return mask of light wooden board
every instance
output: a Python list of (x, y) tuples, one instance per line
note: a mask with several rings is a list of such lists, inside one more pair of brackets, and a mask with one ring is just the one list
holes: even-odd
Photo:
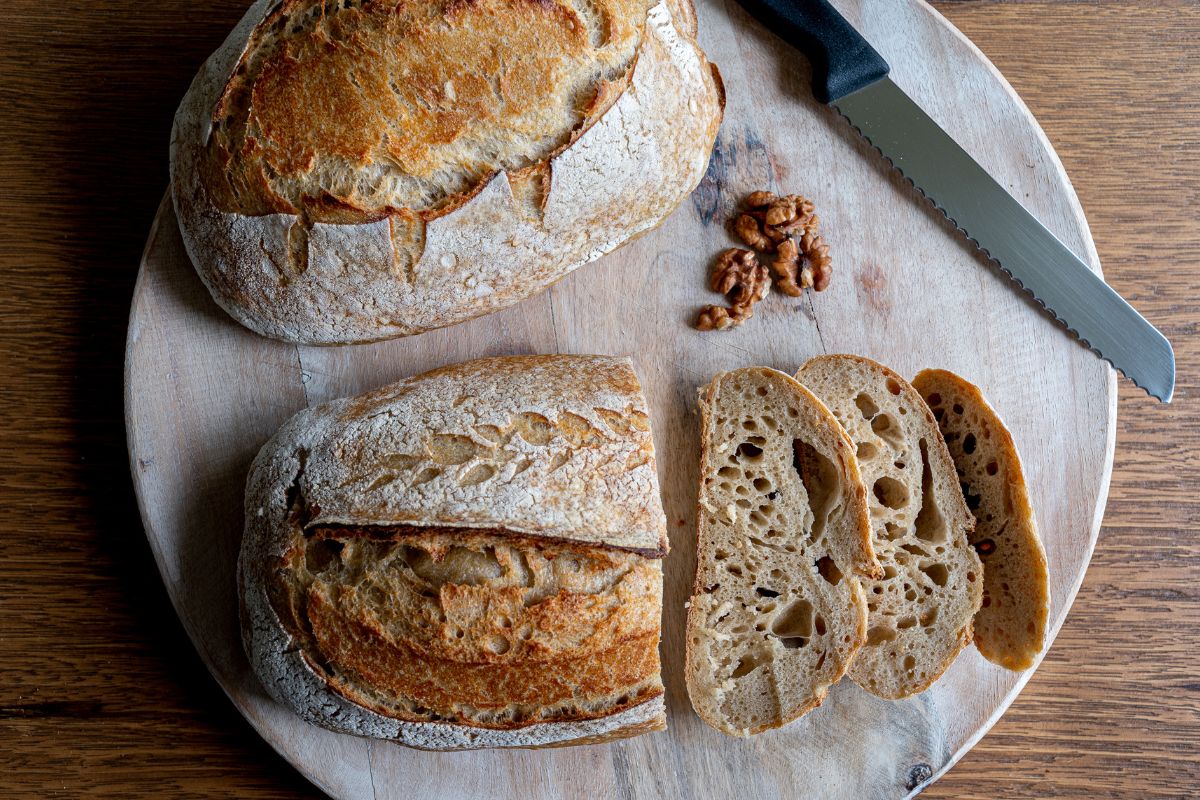
[[(1090, 558), (1108, 489), (1115, 425), (1114, 373), (1073, 342), (970, 249), (830, 111), (810, 101), (804, 63), (731, 2), (701, 0), (701, 42), (723, 72), (729, 95), (727, 115), (708, 176), (693, 197), (658, 231), (571, 276), (545, 293), (499, 314), (411, 339), (351, 348), (299, 348), (262, 339), (237, 326), (214, 305), (191, 270), (167, 202), (150, 233), (131, 313), (126, 382), (130, 456), (147, 534), (179, 616), (211, 671), (246, 717), (277, 750), (334, 797), (822, 797), (901, 797), (946, 769), (997, 720), (1027, 679), (990, 665), (969, 648), (935, 687), (917, 698), (887, 704), (843, 681), (820, 709), (785, 729), (743, 741), (729, 739), (705, 727), (690, 710), (682, 680), (683, 612), (693, 573), (697, 443), (695, 389), (717, 371), (753, 363), (792, 370), (816, 352), (857, 352), (879, 359), (910, 376), (926, 365), (952, 368), (980, 384), (1009, 423), (1023, 455), (1051, 566), (1051, 631), (1057, 633)], [(245, 470), (258, 448), (288, 416), (308, 404), (364, 390), (442, 364), (485, 355), (552, 351), (632, 355), (649, 398), (673, 551), (666, 563), (663, 653), (670, 731), (610, 745), (552, 750), (432, 754), (325, 732), (301, 722), (266, 696), (249, 671), (238, 641), (234, 575)], [(1071, 248), (1098, 267), (1087, 224), (1056, 156), (1021, 102), (977, 50), (925, 4), (892, 0), (843, 0), (837, 4), (891, 62), (894, 78)], [(744, 193), (764, 187), (805, 193), (816, 202), (835, 261), (834, 284), (822, 295), (795, 300), (772, 294), (746, 326), (732, 333), (700, 334), (688, 326), (699, 306), (717, 300), (704, 286), (712, 256), (730, 243), (723, 221)]]

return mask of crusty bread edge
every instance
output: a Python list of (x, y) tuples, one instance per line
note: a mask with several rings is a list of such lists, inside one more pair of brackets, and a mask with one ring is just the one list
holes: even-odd
[[(495, 373), (539, 371), (543, 389), (558, 398), (558, 392), (569, 392), (578, 382), (578, 370), (602, 377), (598, 391), (605, 393), (615, 408), (629, 408), (649, 419), (649, 406), (632, 361), (627, 357), (562, 354), (546, 355), (495, 356), (451, 364), (415, 375), (363, 395), (339, 399), (299, 412), (263, 447), (290, 461), (296, 451), (312, 451), (334, 431), (364, 413), (363, 400), (390, 395), (394, 389), (416, 388), (426, 381), (451, 380), (460, 390), (469, 392), (482, 383), (496, 385)], [(580, 524), (553, 514), (521, 524), (510, 521), (484, 528), (498, 528), (515, 535), (619, 549), (659, 559), (669, 552), (666, 518), (662, 506), (652, 428), (627, 437), (644, 446), (648, 461), (638, 468), (640, 477), (630, 486), (620, 486), (602, 496), (605, 502), (592, 508), (597, 513), (587, 521), (592, 538), (579, 537)], [(427, 514), (405, 518), (381, 517), (349, 517), (344, 514), (357, 490), (343, 487), (322, 494), (320, 511), (309, 522), (313, 525), (350, 525), (436, 527), (479, 529), (481, 524), (458, 518)], [(644, 512), (634, 515), (620, 513), (634, 488), (646, 500)], [(269, 507), (285, 486), (261, 487), (254, 496), (262, 507)], [(511, 410), (535, 411), (550, 417), (558, 416), (555, 407), (521, 402)], [(321, 474), (326, 461), (313, 457), (303, 468), (309, 474)], [(507, 508), (499, 501), (483, 498), (495, 512), (493, 519), (503, 520)], [(576, 475), (581, 467), (572, 459), (561, 467), (563, 474)], [(293, 482), (298, 470), (289, 468), (289, 473), (279, 477)], [(602, 395), (596, 394), (584, 406), (598, 401)], [(371, 404), (369, 414), (380, 410)]]
[[(272, 565), (279, 563), (290, 544), (288, 491), (302, 466), (296, 454), (335, 428), (346, 405), (357, 398), (346, 398), (301, 411), (285, 423), (258, 453), (248, 473), (245, 498), (245, 530), (238, 560), (237, 579), (243, 646), (254, 672), (269, 694), (308, 722), (341, 733), (388, 740), (423, 750), (461, 750), (500, 747), (539, 747), (570, 743), (574, 740), (602, 741), (666, 728), (665, 703), (662, 693), (624, 711), (590, 720), (537, 723), (514, 729), (492, 729), (443, 723), (401, 721), (363, 708), (338, 694), (311, 667), (272, 607), (267, 589), (272, 579)], [(665, 548), (665, 520), (657, 494), (658, 486), (656, 474), (651, 483), (659, 512), (654, 521)], [(519, 356), (477, 360), (477, 363), (517, 360), (541, 361), (540, 357)], [(624, 364), (637, 380), (629, 358), (603, 358)], [(605, 547), (606, 543), (586, 542), (592, 546)], [(548, 538), (536, 531), (524, 534)], [(662, 555), (657, 553), (645, 556), (655, 560)], [(554, 538), (571, 541), (569, 534)]]
[[(287, 258), (289, 229), (297, 218), (287, 213), (251, 217), (218, 211), (203, 188), (197, 166), (198, 151), (211, 135), (211, 114), (230, 74), (274, 0), (257, 0), (215, 53), (201, 66), (174, 118), (171, 141), (172, 196), (184, 246), (201, 279), (218, 305), (243, 326), (272, 339), (314, 345), (369, 343), (423, 332), (495, 312), (545, 289), (579, 267), (658, 227), (690, 194), (703, 177), (724, 111), (725, 97), (721, 77), (695, 40), (695, 14), (685, 15), (691, 0), (662, 0), (647, 13), (644, 38), (634, 59), (642, 62), (648, 37), (662, 37), (656, 46), (664, 50), (664, 62), (698, 68), (712, 98), (693, 106), (688, 119), (671, 119), (672, 132), (686, 127), (694, 133), (697, 147), (685, 161), (662, 166), (664, 183), (686, 176), (664, 208), (638, 223), (595, 242), (582, 234), (567, 242), (555, 234), (515, 246), (518, 226), (506, 172), (473, 189), (469, 200), (427, 226), (423, 254), (411, 271), (430, 269), (446, 274), (443, 288), (425, 289), (394, 301), (384, 301), (381, 311), (394, 317), (384, 328), (378, 320), (353, 319), (332, 323), (287, 291), (270, 301), (276, 313), (266, 317), (246, 309), (216, 276), (232, 271), (234, 283), (276, 270), (274, 258)], [(624, 94), (568, 146), (547, 159), (555, 174), (546, 204), (553, 204), (558, 181), (571, 182), (571, 172), (594, 173), (594, 163), (572, 169), (570, 162), (576, 149), (586, 153), (598, 127), (629, 126), (624, 117), (641, 112), (634, 88), (638, 65)], [(528, 278), (486, 294), (450, 286), (473, 279), (466, 261), (458, 259), (469, 233), (479, 240), (514, 243), (510, 248), (486, 254), (488, 263), (511, 262), (509, 273), (520, 272)], [(316, 224), (337, 249), (366, 252), (390, 235), (390, 222), (386, 220), (355, 225)], [(552, 244), (555, 252), (571, 251), (571, 258), (534, 274), (520, 268)], [(310, 261), (329, 259), (337, 253), (314, 250), (310, 236)], [(374, 284), (344, 290), (350, 302)], [(393, 265), (380, 261), (378, 274), (388, 274)], [(632, 108), (617, 112), (627, 95)], [(301, 321), (287, 322), (289, 315)]]
[[(694, 711), (710, 727), (732, 737), (743, 738), (787, 725), (823, 704), (832, 686), (845, 677), (853, 660), (853, 654), (825, 688), (817, 691), (809, 702), (789, 715), (785, 714), (776, 722), (742, 731), (725, 726), (718, 720), (709, 719), (692, 698), (697, 690), (693, 685), (691, 676), (695, 655), (691, 637), (686, 634), (697, 623), (691, 601), (702, 591), (699, 564), (708, 554), (700, 539), (698, 525), (696, 562), (692, 589), (685, 626), (685, 684)], [(847, 433), (824, 403), (791, 375), (769, 367), (749, 367), (771, 372), (812, 400), (832, 426), (831, 430), (839, 436), (848, 456), (846, 464), (852, 471), (853, 486), (862, 494), (864, 512), (859, 518), (860, 562), (852, 566), (855, 574), (874, 577), (882, 574), (882, 567), (875, 559), (872, 543), (872, 529), (866, 510), (865, 491), (854, 452), (854, 446)], [(710, 410), (719, 381), (736, 369), (718, 373), (700, 393), (699, 404), (701, 431), (698, 473), (702, 482), (707, 461), (710, 418)], [(853, 650), (854, 654), (865, 643), (867, 634), (867, 598), (860, 581), (852, 575), (848, 577), (857, 613), (857, 629)], [(697, 494), (697, 521), (703, 512)]]
[[(1013, 437), (999, 414), (976, 385), (953, 372), (943, 369), (924, 369), (915, 376), (912, 383), (914, 387), (925, 377), (929, 380), (946, 382), (961, 394), (965, 395), (982, 410), (993, 424), (993, 434), (999, 437), (991, 442), (1002, 452), (1009, 478), (1007, 489), (1009, 499), (1013, 504), (1013, 513), (1020, 517), (1031, 528), (1035, 556), (1045, 571), (1048, 567), (1047, 557), (1030, 499), (1021, 459)], [(976, 639), (975, 643), (981, 654), (989, 661), (1012, 671), (1020, 672), (1033, 666), (1037, 658), (1036, 654), (1019, 659), (1011, 654), (1004, 654), (991, 649), (987, 644)], [(1050, 604), (1049, 581), (1046, 580), (1046, 604)], [(1043, 625), (1042, 638), (1044, 651), (1045, 629)]]
[(534, 724), (516, 729), (492, 729), (444, 723), (402, 721), (373, 712), (340, 696), (313, 670), (286, 631), (270, 603), (261, 573), (240, 559), (238, 569), (243, 645), (255, 673), (268, 694), (307, 722), (335, 732), (390, 741), (418, 749), (446, 751), (491, 748), (533, 748), (569, 744), (578, 738), (617, 739), (629, 733), (665, 729), (665, 702), (662, 694), (617, 714), (589, 720)]

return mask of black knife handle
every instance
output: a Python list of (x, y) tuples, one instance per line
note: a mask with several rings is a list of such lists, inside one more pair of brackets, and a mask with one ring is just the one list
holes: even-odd
[(829, 103), (878, 81), (889, 73), (890, 66), (827, 0), (741, 0), (743, 6), (771, 30), (804, 53), (813, 66), (812, 93), (821, 103)]

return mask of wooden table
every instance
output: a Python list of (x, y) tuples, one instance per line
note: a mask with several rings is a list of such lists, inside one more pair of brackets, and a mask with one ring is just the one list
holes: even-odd
[[(171, 115), (195, 69), (244, 10), (244, 1), (63, 3), (49, 13), (41, 3), (17, 0), (0, 32), (0, 333), (0, 500), (7, 518), (0, 541), (0, 797), (311, 797), (319, 794), (257, 738), (205, 672), (171, 610), (141, 530), (126, 464), (121, 396), (125, 323), (140, 249), (167, 178), (166, 152)], [(1163, 408), (1122, 383), (1117, 451), (1107, 516), (1090, 571), (1058, 640), (1026, 690), (995, 729), (926, 797), (1182, 797), (1200, 794), (1200, 675), (1192, 655), (1200, 645), (1200, 498), (1200, 336), (1200, 223), (1200, 8), (1193, 0), (1064, 2), (979, 1), (936, 3), (1003, 70), (1044, 126), (1078, 189), (1110, 281), (1173, 339), (1180, 368), (1175, 404)]]

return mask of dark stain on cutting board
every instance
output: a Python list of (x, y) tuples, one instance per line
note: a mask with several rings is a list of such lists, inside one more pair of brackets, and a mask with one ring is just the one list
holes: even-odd
[(749, 192), (765, 188), (773, 189), (777, 181), (779, 170), (766, 145), (753, 129), (742, 127), (722, 131), (715, 144), (708, 168), (692, 197), (692, 202), (698, 217), (704, 225), (724, 224), (731, 219), (742, 197)]

